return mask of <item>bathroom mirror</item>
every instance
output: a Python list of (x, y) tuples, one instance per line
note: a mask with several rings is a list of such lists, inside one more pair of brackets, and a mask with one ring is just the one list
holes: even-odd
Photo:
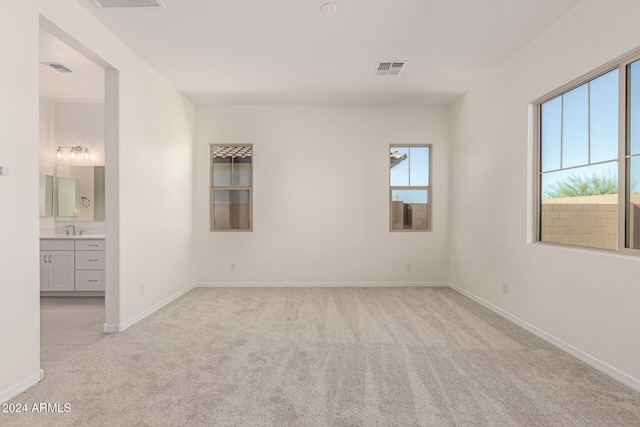
[(57, 176), (57, 215), (58, 221), (104, 221), (105, 208), (104, 187), (104, 166), (58, 166), (56, 174)]
[(39, 217), (51, 217), (53, 214), (53, 176), (49, 175), (41, 174), (39, 176)]

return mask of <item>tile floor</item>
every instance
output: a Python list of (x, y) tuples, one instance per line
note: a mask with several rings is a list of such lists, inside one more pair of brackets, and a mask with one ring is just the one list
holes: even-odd
[(42, 297), (40, 301), (41, 348), (40, 353), (41, 367), (45, 372), (54, 365), (67, 358), (76, 352), (106, 336), (103, 330), (105, 315), (103, 297)]

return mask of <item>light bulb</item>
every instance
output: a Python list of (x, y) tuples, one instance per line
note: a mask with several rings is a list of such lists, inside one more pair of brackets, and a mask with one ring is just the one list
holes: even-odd
[(57, 152), (57, 159), (62, 159), (63, 156), (61, 148), (58, 147)]
[(86, 149), (85, 147), (83, 156), (85, 160), (89, 160), (89, 151), (87, 147)]
[(70, 153), (70, 157), (71, 159), (75, 159), (76, 158), (76, 154), (75, 149), (72, 149)]

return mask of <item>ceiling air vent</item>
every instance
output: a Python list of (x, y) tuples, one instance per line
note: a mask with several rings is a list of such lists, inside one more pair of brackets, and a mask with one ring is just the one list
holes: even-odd
[(404, 66), (406, 65), (407, 61), (390, 61), (386, 62), (379, 62), (376, 70), (375, 75), (384, 75), (395, 76), (400, 75), (403, 70)]
[(161, 0), (93, 0), (97, 5), (102, 8), (159, 8), (166, 9), (166, 7)]
[(62, 64), (57, 62), (41, 62), (41, 65), (44, 65), (50, 67), (55, 70), (61, 73), (69, 73), (73, 71), (71, 70)]

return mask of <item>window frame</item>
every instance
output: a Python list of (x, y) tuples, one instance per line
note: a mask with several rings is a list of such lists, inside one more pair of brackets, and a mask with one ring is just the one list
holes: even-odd
[[(532, 165), (533, 193), (531, 239), (533, 243), (575, 250), (597, 251), (602, 253), (640, 256), (640, 248), (636, 249), (627, 247), (627, 212), (629, 208), (629, 200), (627, 200), (627, 182), (629, 178), (629, 169), (627, 165), (629, 159), (639, 155), (629, 155), (627, 148), (627, 139), (629, 132), (627, 124), (628, 109), (627, 102), (628, 85), (627, 78), (627, 65), (640, 60), (640, 49), (636, 49), (615, 59), (574, 80), (535, 100), (530, 104), (533, 109), (533, 160)], [(617, 206), (618, 212), (617, 249), (605, 249), (577, 246), (564, 243), (544, 241), (542, 239), (542, 225), (541, 152), (541, 105), (613, 70), (618, 70), (618, 155), (615, 160), (618, 164), (618, 179)]]
[[(253, 187), (254, 181), (253, 162), (255, 155), (254, 144), (242, 143), (235, 144), (233, 143), (211, 143), (209, 149), (209, 167), (210, 171), (209, 186), (210, 189), (209, 194), (210, 198), (209, 202), (210, 216), (210, 232), (253, 232)], [(214, 174), (214, 167), (213, 156), (215, 147), (250, 147), (252, 152), (251, 157), (251, 182), (249, 186), (234, 186), (232, 179), (229, 186), (214, 186), (213, 178)], [(216, 190), (247, 190), (249, 193), (249, 227), (241, 229), (223, 228), (215, 228), (215, 221), (214, 194)], [(233, 160), (231, 163), (231, 177), (233, 177)]]
[[(411, 143), (412, 144), (397, 143), (392, 143), (388, 145), (387, 157), (389, 162), (389, 155), (392, 151), (393, 147), (402, 148), (406, 147), (407, 148), (417, 147), (422, 148), (428, 148), (429, 155), (428, 172), (428, 186), (391, 186), (391, 167), (387, 163), (388, 174), (387, 181), (389, 189), (388, 190), (388, 200), (389, 206), (388, 210), (389, 222), (389, 232), (432, 232), (433, 190), (432, 175), (433, 153), (433, 144)], [(392, 196), (393, 190), (427, 190), (427, 228), (423, 229), (396, 229), (392, 228), (393, 224), (393, 213)]]

